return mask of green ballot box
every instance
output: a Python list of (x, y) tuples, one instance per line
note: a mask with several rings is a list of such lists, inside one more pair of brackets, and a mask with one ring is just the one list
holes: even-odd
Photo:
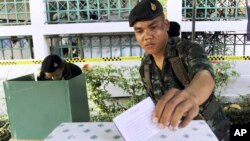
[(69, 80), (47, 81), (34, 81), (34, 75), (28, 75), (24, 76), (14, 79), (8, 80), (3, 82), (7, 106), (7, 110), (9, 118), (11, 131), (12, 139), (43, 139), (56, 127), (63, 122), (85, 122), (89, 121), (89, 110), (85, 78), (84, 73)]

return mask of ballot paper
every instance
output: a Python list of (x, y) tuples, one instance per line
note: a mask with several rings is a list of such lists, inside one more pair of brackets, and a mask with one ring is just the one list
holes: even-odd
[(201, 120), (194, 120), (189, 123), (187, 127), (173, 130), (167, 129), (169, 128), (161, 129), (156, 124), (152, 122), (152, 113), (154, 109), (155, 106), (151, 98), (147, 98), (142, 101), (136, 105), (119, 115), (112, 120), (115, 124), (118, 130), (124, 139), (124, 140), (129, 141), (143, 141), (154, 140), (159, 137), (165, 141), (218, 141), (218, 140), (214, 134), (205, 121)]

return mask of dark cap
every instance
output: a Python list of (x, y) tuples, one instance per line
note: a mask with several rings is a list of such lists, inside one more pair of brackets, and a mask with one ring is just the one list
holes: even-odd
[(131, 11), (129, 17), (129, 26), (131, 27), (136, 23), (134, 22), (141, 21), (146, 21), (151, 20), (155, 18), (163, 13), (163, 9), (161, 3), (157, 0), (143, 0), (137, 4)]
[(168, 32), (170, 38), (171, 37), (175, 37), (180, 35), (180, 24), (174, 21), (170, 21), (169, 24), (170, 22), (170, 28)]
[(49, 72), (49, 73), (53, 72), (60, 67), (60, 66), (62, 62), (62, 60), (59, 56), (55, 55), (52, 55), (54, 54), (47, 56), (44, 60), (43, 59), (42, 66), (41, 70), (45, 72)]

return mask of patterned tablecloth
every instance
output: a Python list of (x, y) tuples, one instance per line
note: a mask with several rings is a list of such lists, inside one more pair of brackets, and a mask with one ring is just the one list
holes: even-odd
[[(113, 122), (80, 122), (78, 123), (62, 123), (51, 132), (44, 140), (45, 141), (124, 141), (123, 137), (122, 137)], [(217, 139), (211, 130), (204, 121), (192, 121), (186, 128), (178, 129), (174, 131), (170, 131), (169, 129), (165, 129), (160, 132), (148, 140), (151, 141), (218, 141)]]

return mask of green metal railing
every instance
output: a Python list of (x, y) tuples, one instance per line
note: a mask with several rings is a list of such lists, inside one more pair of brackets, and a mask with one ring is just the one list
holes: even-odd
[[(208, 55), (213, 56), (230, 56), (241, 55), (245, 56), (246, 55), (250, 55), (250, 41), (247, 41), (247, 37), (246, 34), (241, 34), (226, 32), (227, 33), (221, 32), (196, 32), (195, 35), (195, 41), (201, 44), (205, 49), (208, 54)], [(183, 32), (182, 34), (182, 38), (187, 39), (191, 39), (191, 33), (189, 32)]]
[[(51, 24), (58, 23), (71, 23), (94, 22), (121, 21), (127, 21), (128, 19), (129, 13), (134, 6), (141, 0), (44, 0), (46, 8), (45, 13), (47, 17), (47, 23)], [(200, 21), (217, 20), (239, 20), (247, 18), (247, 13), (245, 0), (197, 0), (196, 15), (195, 19)], [(30, 17), (30, 13), (29, 0), (0, 0), (0, 25), (16, 25), (31, 24)], [(192, 20), (192, 0), (182, 0), (182, 10), (183, 20)]]
[[(221, 20), (237, 20), (246, 19), (247, 17), (246, 3), (245, 0), (197, 0), (196, 9), (196, 15), (195, 19), (198, 21), (202, 21)], [(192, 5), (193, 7), (192, 1), (194, 0), (183, 0), (182, 11), (183, 16), (183, 20), (192, 20)]]
[[(122, 34), (97, 34), (85, 35), (81, 34), (73, 35), (55, 35), (45, 36), (51, 53), (56, 54), (64, 58), (92, 58), (111, 57), (134, 56), (143, 56), (144, 52), (135, 39), (134, 34), (130, 33)], [(242, 55), (250, 55), (250, 42), (246, 40), (246, 34), (225, 33), (221, 32), (196, 32), (195, 40), (202, 45), (210, 56), (214, 56), (218, 55), (222, 56), (227, 55), (227, 56)], [(31, 36), (14, 36), (10, 37), (0, 38), (0, 60), (19, 59), (29, 59), (33, 58), (33, 53), (32, 51), (33, 45)], [(182, 38), (189, 39), (191, 38), (191, 32), (182, 32)]]
[(26, 25), (31, 23), (30, 19), (30, 15), (29, 0), (0, 0), (0, 24), (3, 25)]
[(133, 34), (119, 34), (121, 35), (113, 34), (105, 34), (103, 35), (80, 35), (58, 36), (48, 36), (47, 39), (48, 40), (51, 52), (59, 55), (65, 58), (72, 58), (76, 57), (85, 58), (91, 58), (110, 57), (131, 56), (139, 56), (143, 55), (143, 51), (139, 46)]
[[(92, 22), (113, 21), (123, 21), (128, 19), (129, 12), (135, 5), (139, 0), (61, 0), (55, 1), (49, 0), (45, 0), (46, 4), (46, 10), (48, 21), (48, 23), (59, 23), (82, 22)], [(196, 20), (200, 20), (204, 21), (211, 20), (239, 20), (247, 18), (247, 14), (245, 0), (197, 0), (196, 16)], [(192, 20), (192, 0), (183, 0), (183, 10), (182, 12), (183, 16), (183, 20)]]
[(50, 23), (57, 23), (86, 22), (90, 22), (111, 21), (123, 21), (128, 19), (128, 16), (130, 11), (135, 5), (138, 1), (139, 0), (56, 0), (58, 1), (52, 0), (45, 0), (46, 6), (47, 22)]
[[(47, 36), (47, 39), (49, 42), (51, 53), (55, 53), (65, 58), (73, 58), (75, 57), (86, 58), (115, 57), (126, 56), (143, 56), (144, 52), (137, 43), (133, 34), (125, 34), (121, 35), (109, 34), (103, 35), (83, 35)], [(220, 55), (250, 55), (250, 42), (246, 40), (246, 34), (225, 33), (221, 32), (196, 32), (196, 36), (195, 40), (203, 46), (209, 55), (213, 56)], [(182, 33), (182, 38), (189, 39), (191, 38), (191, 33), (189, 32)]]
[(19, 59), (31, 59), (33, 58), (33, 54), (32, 49), (33, 45), (31, 36), (24, 36), (20, 37), (16, 36), (12, 36), (10, 37), (1, 37), (0, 40), (0, 60), (4, 60)]

